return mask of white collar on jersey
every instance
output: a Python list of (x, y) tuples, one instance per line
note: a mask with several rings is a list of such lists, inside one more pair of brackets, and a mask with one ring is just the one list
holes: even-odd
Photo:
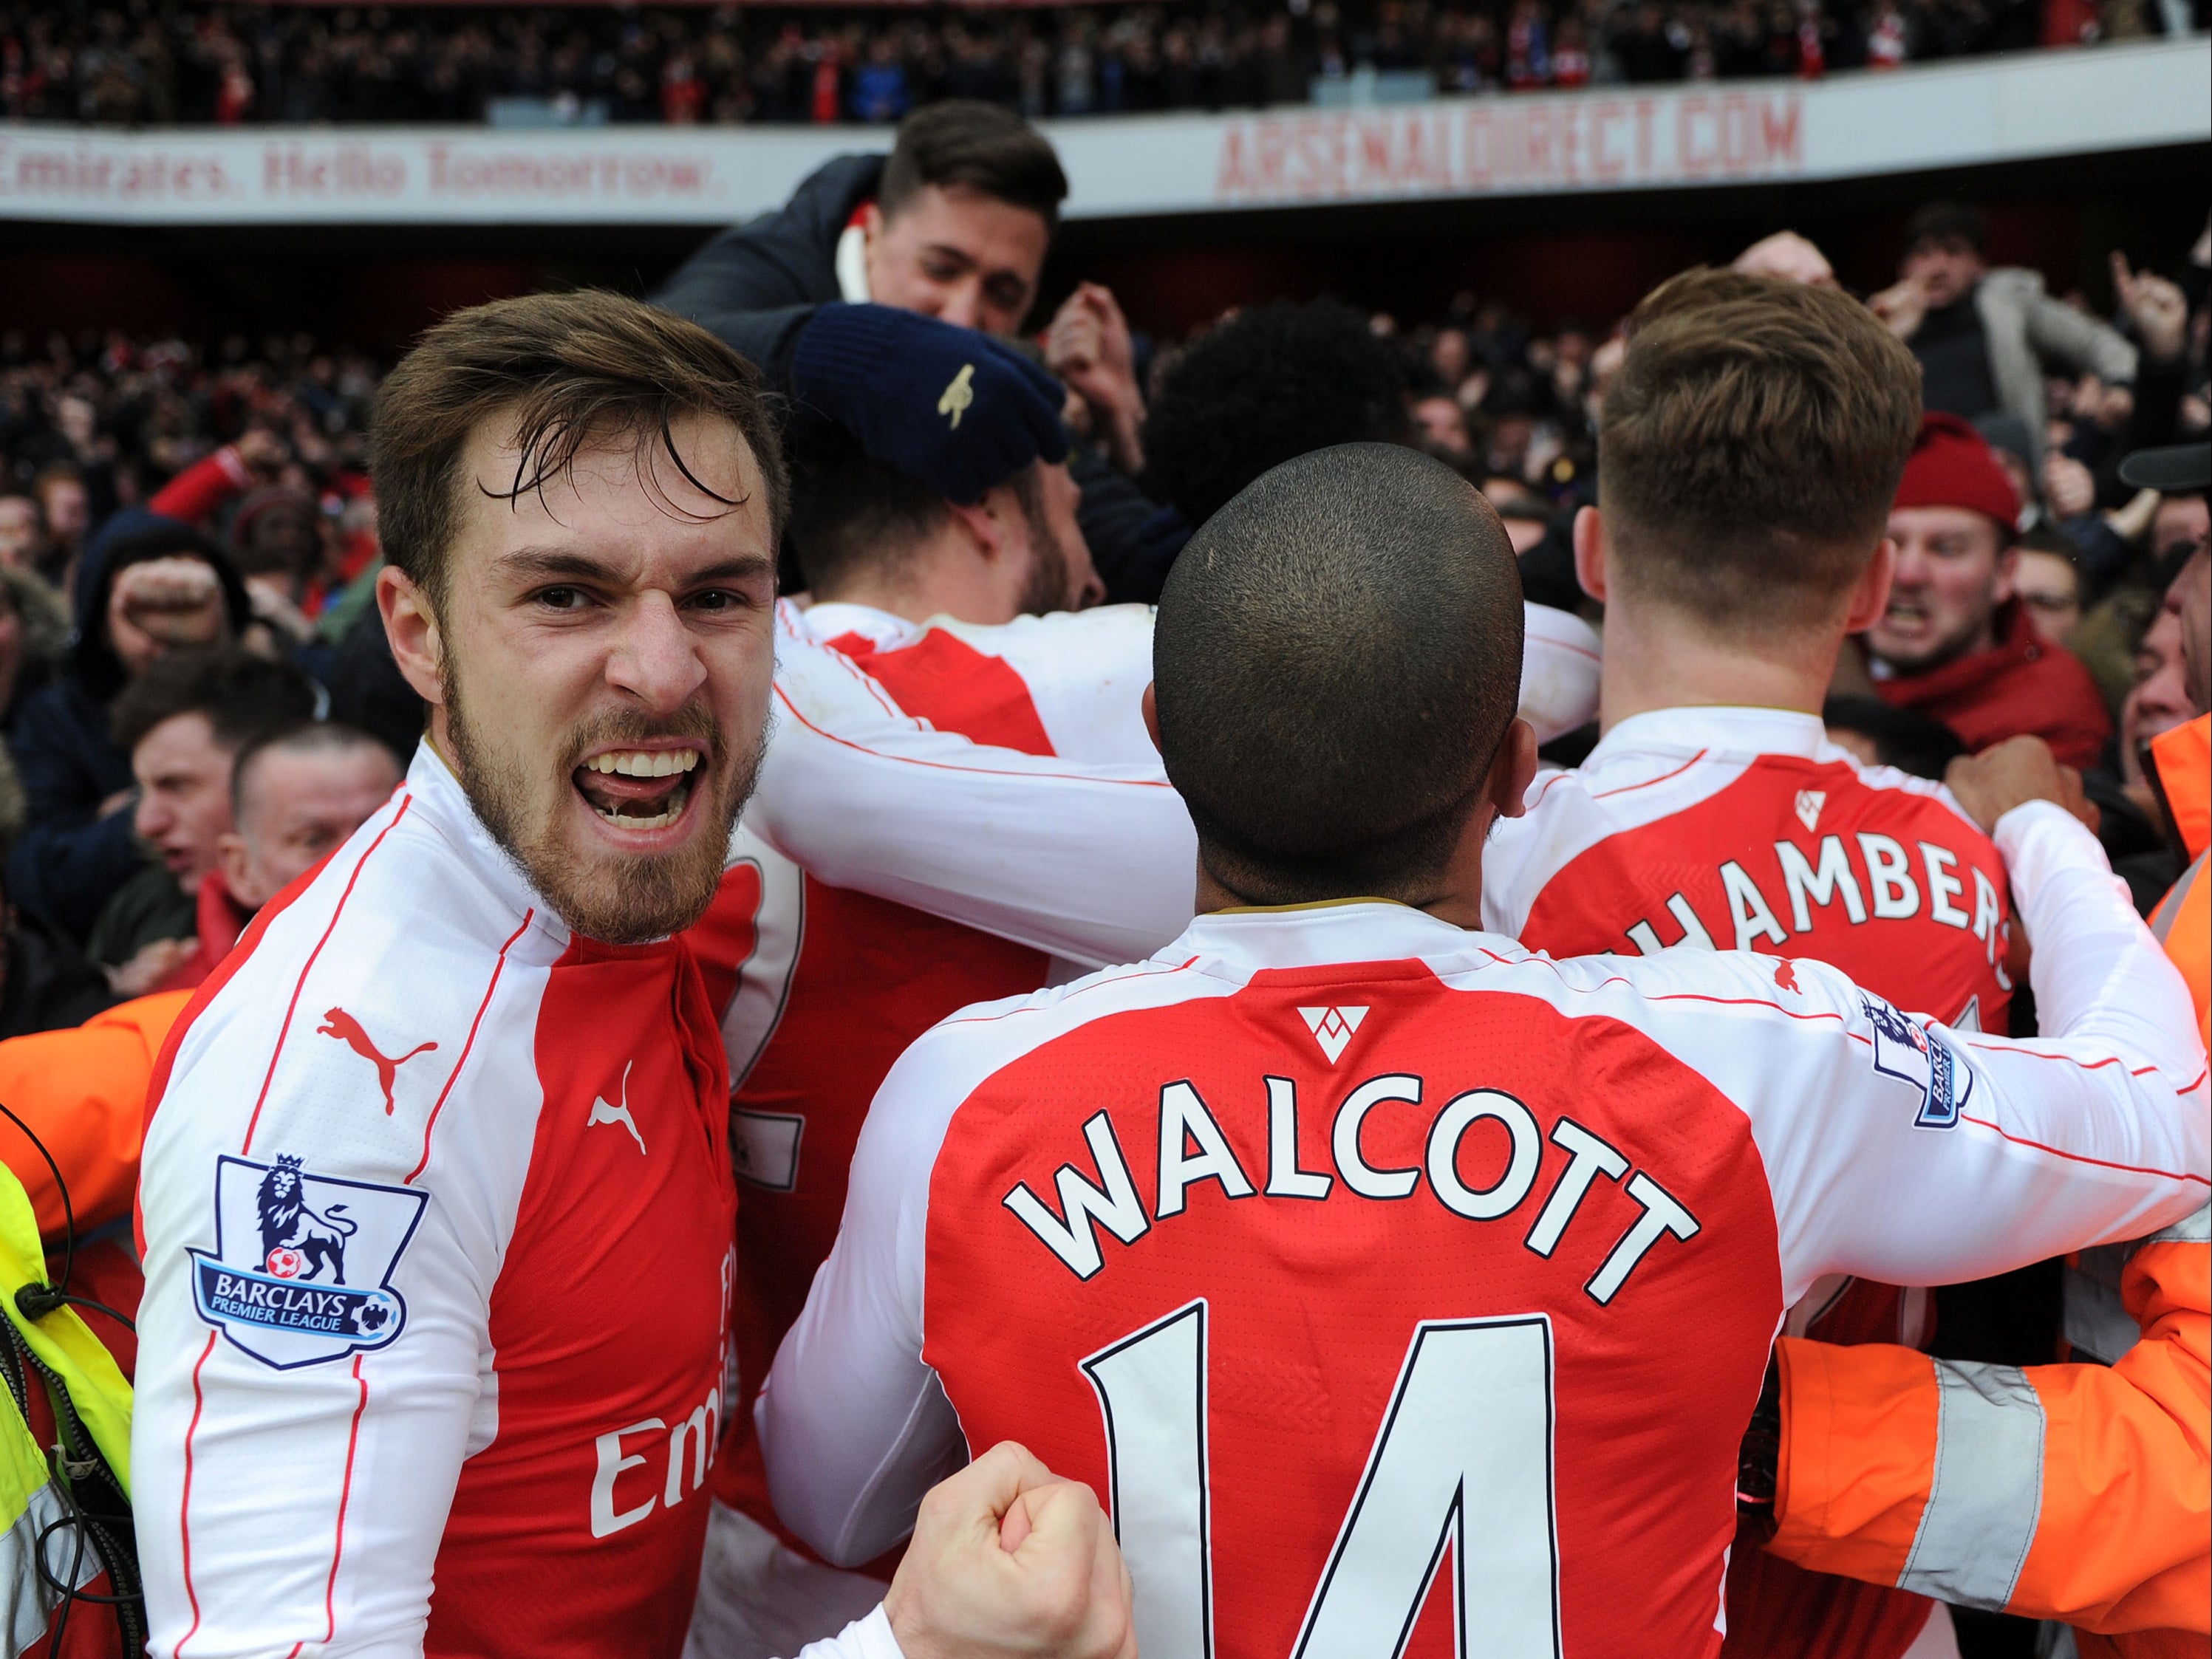
[(534, 911), (533, 922), (565, 945), (570, 931), (485, 828), (449, 765), (425, 737), (420, 743), (408, 770), (404, 787), (410, 799), (407, 817), (433, 829), (451, 848), (472, 878), (489, 890), (495, 900), (518, 915)]
[(1696, 706), (1650, 710), (1625, 719), (1607, 731), (1583, 763), (1583, 770), (1628, 752), (1677, 752), (1686, 755), (1704, 750), (1724, 754), (1794, 755), (1808, 758), (1850, 758), (1827, 743), (1824, 724), (1820, 715), (1788, 709), (1740, 706)]
[(1242, 972), (1444, 956), (1468, 951), (1479, 942), (1516, 959), (1531, 954), (1516, 941), (1497, 935), (1468, 932), (1409, 906), (1382, 899), (1361, 899), (1309, 905), (1211, 913), (1197, 917), (1174, 944), (1156, 955), (1154, 961), (1177, 964), (1197, 955)]
[(797, 613), (801, 619), (799, 625), (815, 640), (823, 642), (850, 634), (859, 634), (881, 648), (904, 642), (923, 631), (921, 626), (877, 607), (848, 601), (820, 601)]

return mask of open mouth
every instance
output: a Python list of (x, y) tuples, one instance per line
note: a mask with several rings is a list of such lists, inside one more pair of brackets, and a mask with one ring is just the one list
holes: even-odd
[(699, 749), (678, 748), (608, 750), (587, 757), (572, 773), (573, 784), (589, 806), (609, 823), (627, 830), (654, 830), (675, 824), (684, 814), (694, 792), (696, 769), (703, 757)]

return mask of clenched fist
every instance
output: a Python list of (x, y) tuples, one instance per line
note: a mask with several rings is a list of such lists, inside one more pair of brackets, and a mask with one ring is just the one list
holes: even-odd
[(932, 1490), (922, 1501), (915, 1533), (884, 1605), (905, 1659), (1137, 1659), (1130, 1579), (1106, 1517), (1088, 1486), (1057, 1478), (1019, 1444), (1005, 1441)]
[(2034, 800), (2048, 800), (2060, 805), (2094, 831), (2099, 827), (2096, 810), (2085, 798), (2079, 771), (2058, 763), (2043, 738), (2019, 735), (1975, 755), (1953, 760), (1944, 781), (1959, 804), (1985, 833), (1993, 832), (1997, 821), (2014, 808)]

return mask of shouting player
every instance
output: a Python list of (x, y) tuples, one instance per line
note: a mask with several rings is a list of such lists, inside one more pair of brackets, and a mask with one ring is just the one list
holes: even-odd
[[(1996, 851), (1939, 785), (1856, 763), (1827, 742), (1820, 711), (1844, 637), (1882, 616), (1894, 554), (1884, 526), (1920, 426), (1920, 375), (1911, 355), (1869, 311), (1838, 289), (1703, 270), (1676, 277), (1648, 296), (1632, 319), (1628, 351), (1602, 410), (1603, 505), (1579, 515), (1575, 538), (1582, 585), (1607, 605), (1600, 742), (1578, 770), (1540, 780), (1524, 817), (1502, 824), (1485, 865), (1485, 926), (1558, 957), (1654, 951), (1679, 944), (1821, 959), (1893, 1002), (1969, 1030), (2006, 1030), (2007, 879)], [(1730, 1659), (1898, 1659), (1915, 1645), (1935, 1604), (1910, 1592), (1803, 1573), (1744, 1542), (1731, 1555), (1728, 1627)], [(1930, 1293), (1841, 1279), (1819, 1284), (1788, 1322), (1791, 1334), (1921, 1345), (1933, 1331)]]
[[(706, 331), (623, 299), (582, 294), (514, 300), (458, 314), (433, 330), (385, 383), (374, 431), (374, 475), (389, 557), (378, 594), (397, 660), (434, 713), (404, 787), (309, 878), (264, 908), (171, 1033), (156, 1070), (141, 1187), (142, 1303), (134, 1490), (155, 1653), (569, 1656), (677, 1653), (690, 1607), (724, 1395), (734, 1195), (725, 1136), (727, 1079), (713, 1008), (684, 930), (709, 902), (762, 746), (774, 665), (774, 552), (782, 507), (781, 463), (751, 371)], [(1115, 1564), (1090, 1498), (1006, 1447), (933, 1504), (903, 1585), (817, 1659), (1055, 1650), (1127, 1659)]]
[(1737, 1450), (1783, 1312), (1826, 1273), (1919, 1279), (1975, 1275), (2175, 1220), (2203, 1200), (2212, 1133), (2186, 995), (2078, 822), (2043, 802), (2008, 811), (1996, 829), (2039, 942), (2036, 990), (2054, 1036), (2027, 1048), (1909, 1018), (1820, 963), (1696, 951), (1555, 961), (1480, 932), (1483, 847), (1493, 822), (1521, 811), (1534, 746), (1513, 710), (1522, 620), (1510, 549), (1495, 515), (1445, 467), (1406, 451), (1359, 445), (1279, 466), (1208, 522), (1170, 578), (1155, 632), (1157, 724), (1166, 765), (1199, 827), (1199, 920), (1151, 961), (948, 1019), (902, 1056), (877, 1097), (854, 1160), (843, 1230), (762, 1396), (761, 1426), (779, 1512), (833, 1560), (863, 1560), (900, 1537), (933, 1471), (1017, 1427), (1109, 1499), (1137, 1589), (1137, 1634), (1146, 1659), (1451, 1652), (1453, 1626), (1493, 1656), (1709, 1655), (1717, 1647)]

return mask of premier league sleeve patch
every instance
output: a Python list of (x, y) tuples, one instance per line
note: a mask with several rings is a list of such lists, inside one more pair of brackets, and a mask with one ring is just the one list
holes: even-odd
[(1919, 1092), (1922, 1103), (1913, 1120), (1917, 1127), (1938, 1129), (1954, 1128), (1972, 1088), (1972, 1074), (1942, 1038), (1923, 1029), (1883, 1000), (1862, 994), (1862, 1007), (1872, 1028), (1874, 1069), (1906, 1084)]
[(418, 1225), (428, 1196), (422, 1192), (311, 1174), (297, 1156), (280, 1155), (271, 1165), (223, 1155), (217, 1159), (215, 1252), (191, 1249), (194, 1298), (200, 1316), (252, 1358), (279, 1370), (319, 1364), (391, 1345), (404, 1326), (406, 1306), (389, 1279)]

